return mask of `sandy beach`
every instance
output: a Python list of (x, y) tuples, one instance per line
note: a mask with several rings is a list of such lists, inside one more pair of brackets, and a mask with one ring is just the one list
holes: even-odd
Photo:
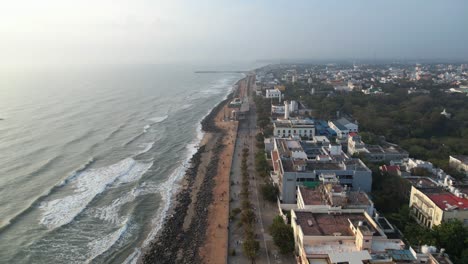
[(181, 183), (182, 186), (176, 195), (171, 209), (168, 213), (163, 226), (155, 239), (145, 251), (140, 263), (225, 263), (227, 259), (228, 235), (229, 197), (229, 176), (237, 131), (238, 121), (227, 121), (223, 118), (232, 111), (227, 107), (236, 90), (208, 114), (201, 123), (202, 129), (205, 133), (196, 154), (191, 158), (190, 165)]

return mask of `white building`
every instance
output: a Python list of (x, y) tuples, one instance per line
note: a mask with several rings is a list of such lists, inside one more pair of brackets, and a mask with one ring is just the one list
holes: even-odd
[(294, 113), (294, 112), (298, 111), (298, 102), (293, 100), (291, 100), (289, 104), (289, 111), (290, 113)]
[(266, 98), (280, 98), (281, 96), (281, 91), (280, 91), (277, 89), (267, 89), (266, 92)]
[(315, 134), (315, 126), (313, 120), (301, 119), (292, 119), (290, 120), (279, 120), (274, 123), (274, 128), (273, 132), (275, 137), (283, 137), (281, 138), (287, 137), (296, 136), (312, 138)]
[(423, 168), (429, 171), (430, 172), (434, 169), (433, 164), (430, 162), (425, 161), (411, 158), (410, 158), (403, 164), (407, 167), (406, 168), (408, 171), (414, 168)]
[(449, 157), (449, 165), (454, 168), (460, 171), (460, 172), (464, 172), (467, 176), (468, 174), (468, 156), (462, 155), (454, 155)]
[(271, 108), (271, 113), (274, 114), (284, 114), (285, 112), (285, 106), (283, 105), (272, 105)]

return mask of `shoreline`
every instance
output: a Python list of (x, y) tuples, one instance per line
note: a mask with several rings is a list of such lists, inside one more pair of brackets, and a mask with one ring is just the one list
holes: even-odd
[[(198, 150), (193, 154), (188, 163), (188, 167), (182, 177), (178, 182), (179, 187), (171, 198), (171, 205), (164, 218), (162, 226), (155, 236), (153, 240), (149, 242), (147, 247), (143, 248), (139, 263), (203, 263), (199, 250), (205, 243), (205, 238), (209, 224), (208, 218), (209, 208), (214, 203), (213, 194), (220, 163), (220, 155), (227, 145), (223, 141), (228, 133), (217, 124), (217, 119), (236, 92), (232, 89), (223, 100), (214, 106), (211, 110), (200, 122), (202, 137), (200, 141)], [(245, 77), (234, 83), (238, 85)]]

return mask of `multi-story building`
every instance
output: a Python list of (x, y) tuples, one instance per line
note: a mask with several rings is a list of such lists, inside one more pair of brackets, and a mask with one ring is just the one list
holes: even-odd
[[(315, 126), (313, 120), (307, 119), (286, 119), (282, 120), (277, 120), (273, 125), (274, 127), (273, 132), (275, 137), (282, 137), (280, 138), (296, 136), (311, 138), (315, 136)], [(285, 110), (285, 114), (289, 111)]]
[(468, 226), (468, 196), (465, 190), (460, 190), (453, 186), (450, 188), (454, 193), (446, 190), (438, 184), (429, 178), (420, 178), (416, 182), (411, 188), (410, 201), (409, 205), (411, 210), (411, 214), (418, 223), (429, 228), (440, 224), (451, 219), (458, 219)]
[(373, 203), (369, 198), (366, 193), (359, 191), (354, 191), (349, 188), (348, 187), (340, 185), (337, 181), (333, 183), (321, 184), (314, 188), (299, 186), (297, 190), (297, 208), (311, 210), (315, 212), (321, 211), (324, 212), (366, 212), (370, 215), (374, 215), (374, 207)]
[(289, 139), (274, 138), (274, 148), (271, 154), (273, 167), (274, 169), (271, 173), (272, 179), (279, 186), (281, 202), (289, 204), (296, 203), (296, 190), (298, 186), (324, 181), (328, 178), (336, 178), (340, 184), (359, 191), (370, 192), (372, 183), (372, 173), (361, 160), (350, 158), (342, 151), (340, 145), (326, 145), (316, 142), (308, 142)]
[(333, 129), (336, 133), (338, 138), (341, 139), (347, 139), (348, 136), (350, 132), (358, 132), (358, 125), (349, 121), (348, 119), (344, 118), (340, 118), (340, 119), (328, 122), (329, 127)]
[(280, 98), (282, 95), (280, 90), (276, 89), (267, 89), (266, 92), (266, 98)]
[[(403, 250), (405, 244), (397, 237), (394, 229), (391, 225), (385, 218), (377, 217), (375, 219), (365, 212), (353, 213), (344, 213), (312, 212), (308, 210), (291, 210), (291, 223), (294, 233), (296, 251), (298, 255), (297, 263), (370, 263), (374, 259), (386, 260), (381, 257), (394, 250)], [(389, 258), (387, 260), (391, 261), (393, 259)]]
[(351, 132), (348, 138), (348, 152), (351, 156), (356, 153), (359, 154), (364, 155), (368, 161), (373, 162), (388, 162), (394, 160), (400, 160), (409, 158), (409, 153), (396, 145), (391, 145), (389, 144), (381, 146), (379, 145), (369, 145), (364, 143), (361, 138), (357, 133)]

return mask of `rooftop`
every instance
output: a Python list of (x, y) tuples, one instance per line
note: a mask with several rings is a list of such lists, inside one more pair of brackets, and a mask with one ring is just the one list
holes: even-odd
[(434, 181), (429, 178), (425, 177), (419, 177), (416, 176), (412, 177), (407, 177), (406, 179), (414, 186), (419, 189), (424, 188), (437, 188), (438, 186)]
[[(305, 236), (354, 236), (354, 234), (350, 228), (350, 221), (356, 226), (359, 221), (367, 222), (367, 219), (364, 213), (350, 213), (338, 214), (318, 213), (295, 211), (297, 224), (300, 225), (303, 232)], [(371, 226), (367, 226), (371, 231), (376, 232), (375, 228)]]
[(454, 159), (460, 160), (461, 163), (468, 164), (468, 155), (453, 155), (450, 157), (456, 158)]
[(341, 165), (340, 167), (340, 164), (336, 162), (324, 162), (308, 161), (307, 164), (307, 170), (311, 171), (316, 170), (341, 170), (343, 169)]
[(400, 170), (400, 167), (397, 165), (384, 165), (380, 167), (383, 172), (396, 172)]
[(350, 206), (366, 206), (371, 205), (371, 202), (366, 194), (362, 192), (352, 191), (346, 191), (341, 185), (337, 184), (328, 184), (322, 185), (316, 188), (310, 188), (300, 187), (300, 191), (305, 205), (324, 205), (328, 204), (331, 206), (339, 206), (343, 207)]
[(322, 201), (320, 192), (316, 189), (301, 187), (299, 187), (299, 189), (305, 205), (324, 205), (326, 204)]
[(345, 160), (344, 163), (346, 165), (346, 169), (350, 170), (361, 171), (369, 171), (369, 168), (359, 159), (347, 159), (349, 160)]
[(427, 195), (438, 207), (444, 210), (457, 210), (455, 209), (467, 210), (468, 208), (468, 199), (464, 198), (457, 197), (457, 196), (453, 194), (448, 192), (443, 192), (445, 193), (439, 193), (431, 194)]

